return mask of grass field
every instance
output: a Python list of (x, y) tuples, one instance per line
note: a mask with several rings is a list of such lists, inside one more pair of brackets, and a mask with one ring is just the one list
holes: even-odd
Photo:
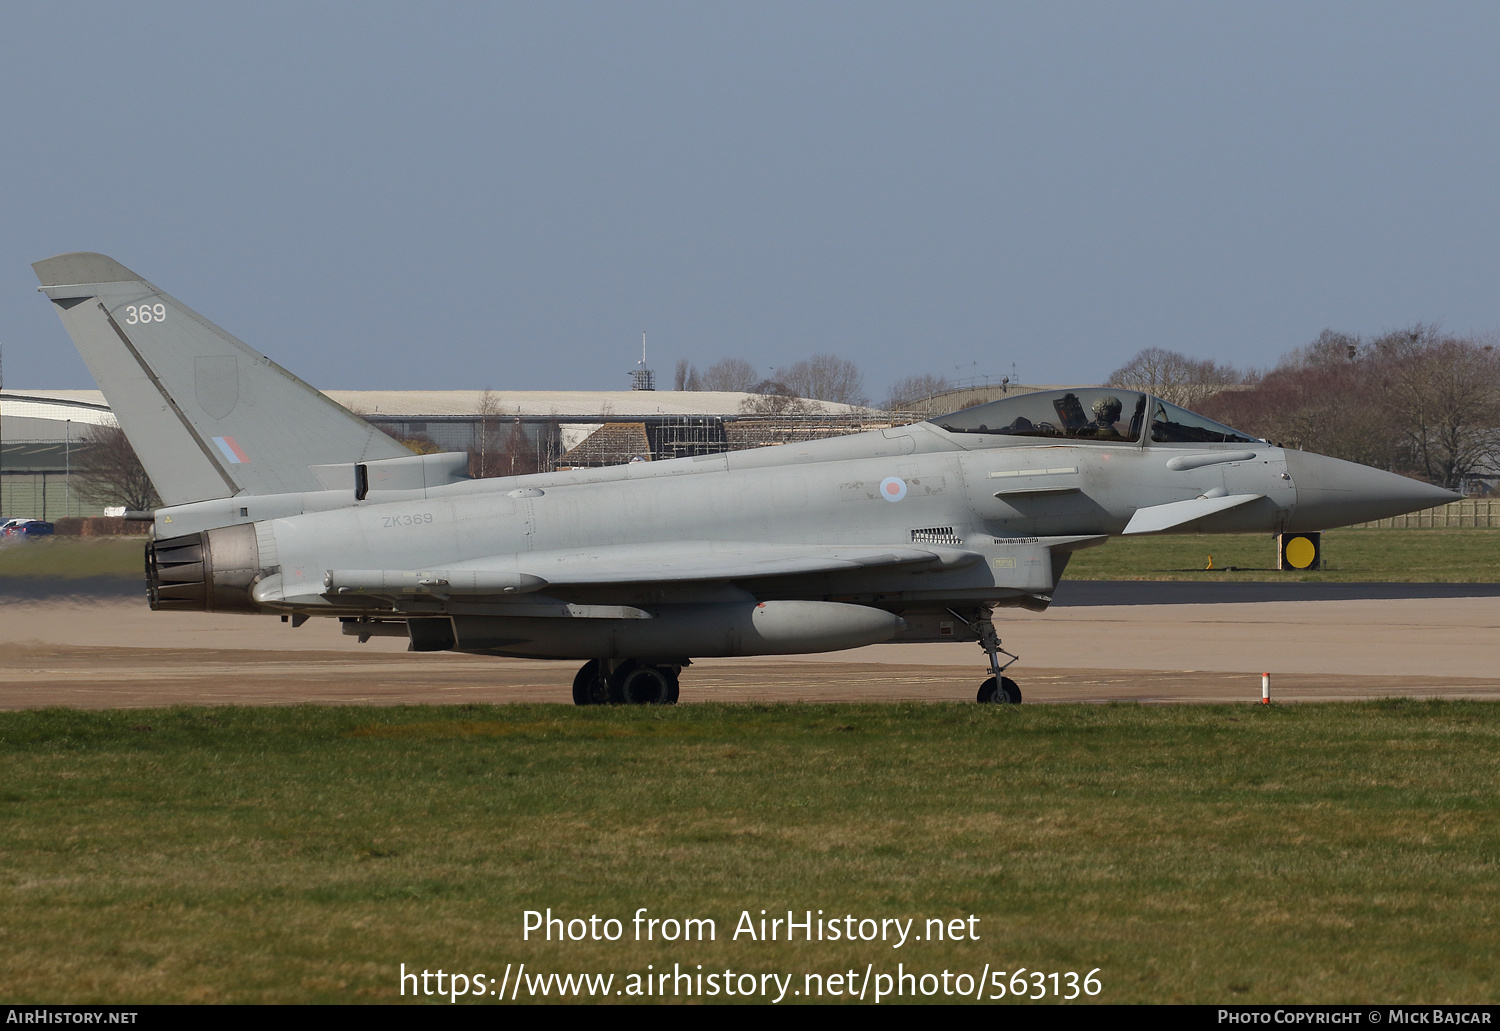
[[(1385, 582), (1500, 582), (1500, 530), (1485, 529), (1338, 530), (1323, 534), (1323, 549), (1327, 570), (1283, 573), (1275, 570), (1275, 539), (1268, 535), (1176, 536), (1116, 538), (1103, 547), (1075, 553), (1066, 573), (1069, 579), (1238, 580)], [(141, 580), (144, 540), (138, 538), (58, 538), (0, 543), (0, 577), (68, 579), (99, 575)], [(1205, 570), (1210, 555), (1216, 568)]]
[[(1347, 529), (1324, 532), (1321, 549), (1327, 568), (1316, 571), (1277, 571), (1275, 537), (1268, 535), (1208, 535), (1113, 538), (1104, 546), (1075, 553), (1065, 575), (1069, 579), (1191, 580), (1345, 582), (1500, 582), (1500, 529)], [(1207, 570), (1210, 555), (1215, 569)]]
[[(1500, 709), (1491, 703), (1391, 703), (1224, 707), (864, 705), (568, 709), (555, 706), (420, 708), (298, 708), (0, 712), (0, 996), (9, 1002), (396, 1001), (398, 965), (501, 976), (507, 963), (527, 962), (530, 972), (644, 973), (646, 964), (793, 974), (880, 971), (1089, 971), (1098, 967), (1102, 1002), (1494, 1002), (1500, 983), (1493, 959), (1500, 908)], [(879, 918), (978, 918), (979, 942), (767, 943), (728, 940), (742, 910), (790, 910)], [(566, 917), (619, 917), (627, 930), (622, 942), (521, 942), (522, 911), (548, 908)], [(639, 945), (627, 939), (638, 906), (659, 917), (714, 917), (716, 942)]]
[(144, 580), (144, 537), (53, 537), (34, 539), (0, 539), (0, 578), (11, 577), (69, 579), (98, 576), (116, 576)]

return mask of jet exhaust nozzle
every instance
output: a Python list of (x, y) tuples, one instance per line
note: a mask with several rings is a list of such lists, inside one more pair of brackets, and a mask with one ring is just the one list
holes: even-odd
[(256, 612), (261, 610), (250, 595), (250, 589), (260, 576), (259, 551), (253, 524), (244, 524), (148, 542), (145, 556), (148, 597), (152, 610), (233, 611)]

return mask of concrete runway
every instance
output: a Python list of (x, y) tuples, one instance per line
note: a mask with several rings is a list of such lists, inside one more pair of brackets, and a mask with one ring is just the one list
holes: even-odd
[[(1434, 597), (1409, 595), (1343, 600), (1057, 606), (1044, 614), (1005, 609), (997, 621), (1007, 648), (1024, 659), (1010, 670), (1029, 702), (1259, 702), (1261, 672), (1273, 673), (1273, 698), (1280, 702), (1387, 697), (1500, 698), (1500, 597)], [(0, 603), (0, 709), (64, 706), (94, 708), (197, 704), (438, 704), (528, 701), (569, 702), (575, 663), (407, 653), (402, 639), (378, 638), (361, 646), (330, 621), (313, 620), (297, 630), (270, 617), (150, 612), (141, 598), (91, 601), (64, 599)], [(973, 644), (880, 645), (843, 652), (789, 658), (703, 659), (684, 672), (682, 701), (780, 702), (784, 701), (971, 700), (986, 671), (982, 652)]]

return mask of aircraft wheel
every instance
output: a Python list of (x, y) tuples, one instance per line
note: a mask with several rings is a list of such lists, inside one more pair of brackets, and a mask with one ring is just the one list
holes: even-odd
[(636, 705), (657, 705), (674, 704), (678, 698), (677, 679), (671, 667), (653, 666), (630, 662), (621, 666), (613, 677), (615, 693), (621, 703)]
[(588, 705), (607, 704), (611, 701), (609, 684), (600, 672), (600, 664), (598, 660), (589, 660), (576, 674), (573, 683), (573, 699), (576, 705)]
[(984, 682), (979, 689), (976, 700), (980, 703), (1017, 704), (1022, 703), (1022, 697), (1020, 689), (1016, 682), (1007, 677), (1001, 677), (998, 690), (995, 677), (991, 677)]

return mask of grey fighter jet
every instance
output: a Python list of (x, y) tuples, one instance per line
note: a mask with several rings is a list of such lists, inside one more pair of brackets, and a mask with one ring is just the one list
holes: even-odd
[(573, 686), (577, 703), (674, 703), (681, 671), (693, 658), (830, 651), (889, 641), (969, 641), (982, 645), (992, 674), (979, 690), (980, 701), (1020, 702), (992, 617), (998, 608), (1046, 609), (1072, 553), (1118, 535), (1314, 531), (1435, 506), (1457, 495), (1405, 477), (1271, 444), (1145, 394), (1121, 389), (1080, 388), (1015, 396), (910, 425), (813, 442), (691, 458), (495, 479), (470, 479), (465, 454), (416, 455), (115, 261), (94, 253), (72, 253), (37, 262), (34, 270), (163, 498), (145, 560), (151, 608), (279, 614), (296, 626), (313, 616), (336, 617), (351, 636), (399, 635), (414, 649), (584, 661)]

